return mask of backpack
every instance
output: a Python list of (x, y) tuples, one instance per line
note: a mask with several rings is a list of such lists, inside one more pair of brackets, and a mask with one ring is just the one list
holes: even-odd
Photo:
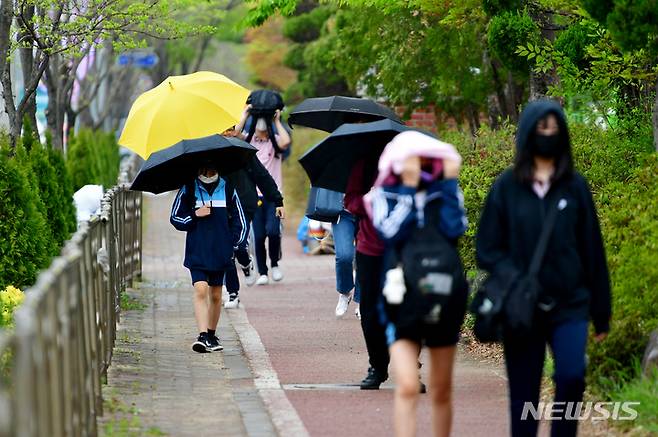
[[(411, 327), (420, 322), (431, 325), (436, 324), (440, 321), (442, 309), (446, 307), (452, 296), (468, 288), (462, 264), (456, 247), (443, 236), (435, 224), (427, 222), (413, 230), (409, 236), (394, 251), (394, 265), (401, 265), (403, 272), (406, 290), (402, 302), (398, 305), (388, 304), (390, 318), (399, 327)], [(434, 210), (434, 216), (438, 217), (438, 211)]]
[(255, 119), (262, 118), (266, 119), (268, 135), (271, 139), (277, 157), (282, 156), (283, 161), (291, 155), (290, 146), (285, 150), (281, 150), (275, 140), (276, 129), (272, 122), (274, 115), (277, 110), (283, 110), (285, 105), (281, 96), (278, 92), (263, 89), (254, 91), (248, 97), (246, 103), (252, 105), (250, 112), (250, 120), (246, 123), (244, 128), (247, 133), (246, 141), (250, 142), (253, 137), (255, 130)]

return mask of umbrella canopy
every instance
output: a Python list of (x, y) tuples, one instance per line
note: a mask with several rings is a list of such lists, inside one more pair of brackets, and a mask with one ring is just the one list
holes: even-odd
[(207, 137), (190, 140), (184, 140), (166, 149), (153, 153), (143, 165), (131, 186), (131, 190), (146, 191), (156, 194), (180, 188), (196, 176), (199, 168), (203, 163), (212, 162), (221, 174), (227, 174), (244, 167), (252, 155), (256, 153), (257, 149), (249, 144), (237, 138), (229, 138), (216, 134)]
[(204, 137), (222, 132), (238, 123), (246, 100), (249, 94), (248, 90), (220, 74), (205, 71), (182, 76), (172, 76), (164, 80), (161, 84), (139, 96), (132, 106), (120, 137), (119, 144), (133, 151), (145, 159), (152, 153), (166, 148), (183, 140)]
[(308, 175), (313, 186), (344, 192), (354, 163), (364, 157), (378, 158), (385, 147), (398, 133), (411, 129), (400, 123), (387, 119), (373, 122), (354, 124), (343, 124), (330, 135), (312, 148), (298, 160)]
[(289, 116), (289, 125), (295, 124), (325, 131), (332, 132), (345, 123), (367, 122), (385, 119), (389, 119), (401, 123), (400, 119), (392, 110), (369, 99), (339, 96), (311, 98), (302, 101)]

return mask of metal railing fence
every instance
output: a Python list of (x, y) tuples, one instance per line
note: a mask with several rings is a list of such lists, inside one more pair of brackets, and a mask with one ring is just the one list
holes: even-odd
[(15, 311), (13, 331), (0, 332), (0, 436), (39, 437), (97, 436), (97, 417), (102, 415), (103, 406), (101, 389), (112, 355), (120, 309), (120, 295), (141, 273), (141, 193), (130, 191), (125, 183), (107, 191), (101, 203), (101, 212), (79, 228), (47, 270), (41, 272), (35, 285), (26, 291), (24, 303)]

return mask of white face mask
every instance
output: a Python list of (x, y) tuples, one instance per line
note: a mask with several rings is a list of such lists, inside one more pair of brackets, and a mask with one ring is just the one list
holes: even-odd
[(217, 181), (219, 177), (218, 174), (213, 175), (215, 176), (208, 177), (204, 175), (199, 175), (198, 178), (201, 182), (208, 184), (213, 183)]
[(261, 118), (260, 117), (257, 121), (256, 126), (256, 130), (262, 131), (266, 131), (267, 129), (267, 125), (265, 119)]

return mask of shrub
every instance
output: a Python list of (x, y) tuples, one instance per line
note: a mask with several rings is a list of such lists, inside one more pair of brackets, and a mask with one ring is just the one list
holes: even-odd
[(11, 327), (13, 324), (13, 314), (15, 310), (22, 302), (24, 298), (23, 292), (19, 289), (10, 285), (0, 291), (0, 327)]
[(71, 138), (67, 153), (67, 165), (73, 184), (73, 190), (76, 191), (85, 185), (90, 184), (103, 185), (104, 188), (109, 188), (116, 184), (119, 166), (119, 153), (117, 144), (113, 134), (83, 129), (75, 136)]
[(53, 254), (56, 254), (65, 241), (69, 238), (71, 231), (68, 214), (73, 205), (73, 201), (71, 197), (65, 197), (62, 185), (64, 182), (58, 175), (49, 158), (48, 151), (38, 143), (34, 143), (29, 153), (29, 162), (39, 188), (39, 193), (45, 207), (43, 211), (46, 219), (51, 230), (54, 241)]
[(516, 12), (506, 11), (499, 15), (494, 16), (490, 22), (488, 33), (488, 44), (494, 54), (508, 69), (521, 77), (525, 77), (528, 73), (530, 66), (527, 59), (515, 53), (519, 45), (526, 45), (529, 43), (536, 43), (539, 39), (539, 29), (530, 16), (525, 12)]
[(74, 192), (85, 185), (95, 183), (98, 172), (95, 160), (93, 159), (91, 144), (85, 140), (86, 136), (82, 133), (71, 138), (68, 145), (66, 160), (68, 171), (71, 177)]
[(46, 147), (47, 152), (50, 163), (54, 170), (56, 179), (60, 182), (57, 184), (58, 196), (61, 200), (61, 205), (60, 205), (66, 226), (66, 229), (69, 234), (73, 233), (77, 228), (77, 220), (75, 206), (73, 200), (73, 195), (74, 191), (71, 179), (64, 157), (63, 153), (50, 147)]
[(52, 241), (49, 228), (42, 214), (43, 205), (36, 189), (32, 188), (25, 170), (19, 163), (17, 159), (8, 157), (4, 150), (0, 154), (0, 236), (0, 289), (10, 284), (20, 287), (32, 285), (39, 270), (47, 265)]

